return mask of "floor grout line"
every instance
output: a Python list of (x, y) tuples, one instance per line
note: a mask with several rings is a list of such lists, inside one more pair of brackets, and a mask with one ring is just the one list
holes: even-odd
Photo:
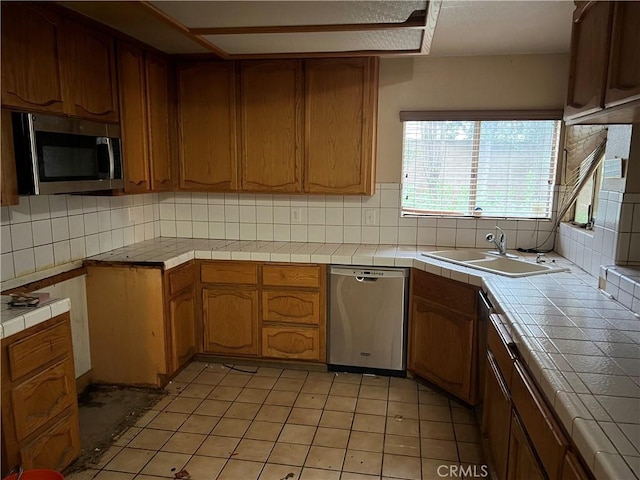
[[(356, 383), (336, 381), (337, 376), (333, 376), (326, 382), (321, 378), (314, 378), (313, 372), (306, 373), (295, 393), (295, 396), (292, 401), (287, 400), (285, 405), (266, 404), (272, 392), (287, 392), (291, 390), (275, 390), (278, 381), (282, 379), (294, 380), (300, 377), (292, 378), (284, 375), (287, 369), (281, 369), (277, 376), (265, 375), (264, 378), (274, 378), (273, 382), (269, 388), (258, 388), (254, 386), (249, 386), (251, 379), (245, 382), (241, 386), (234, 384), (222, 384), (229, 375), (250, 375), (254, 378), (263, 377), (258, 374), (259, 369), (254, 373), (234, 373), (234, 369), (225, 369), (221, 372), (212, 371), (211, 373), (223, 373), (214, 385), (196, 382), (203, 374), (209, 372), (209, 368), (218, 364), (205, 364), (199, 369), (184, 370), (176, 378), (174, 384), (176, 388), (158, 402), (167, 402), (144, 426), (139, 427), (137, 423), (132, 426), (141, 429), (122, 446), (117, 446), (120, 448), (116, 454), (98, 470), (97, 476), (100, 472), (117, 472), (119, 471), (106, 469), (110, 464), (124, 449), (141, 450), (155, 452), (140, 468), (137, 473), (129, 474), (132, 478), (142, 475), (148, 475), (141, 473), (157, 458), (160, 453), (182, 455), (187, 457), (182, 468), (186, 467), (196, 457), (203, 457), (224, 460), (218, 475), (220, 477), (232, 460), (255, 463), (261, 465), (256, 478), (259, 479), (265, 471), (267, 464), (283, 466), (289, 466), (299, 471), (298, 478), (302, 478), (303, 471), (310, 468), (319, 469), (306, 464), (308, 463), (313, 447), (338, 448), (315, 444), (321, 428), (329, 430), (347, 430), (346, 442), (344, 448), (340, 447), (343, 452), (341, 468), (337, 470), (322, 468), (320, 470), (336, 472), (339, 477), (348, 472), (344, 470), (349, 451), (377, 453), (371, 450), (358, 450), (356, 445), (350, 450), (349, 445), (355, 431), (354, 427), (357, 415), (369, 415), (383, 417), (384, 422), (381, 434), (382, 447), (380, 453), (380, 469), (373, 477), (381, 478), (384, 472), (385, 456), (390, 455), (411, 458), (417, 458), (419, 462), (418, 470), (421, 476), (425, 475), (423, 460), (430, 458), (424, 457), (422, 451), (423, 440), (438, 440), (431, 438), (423, 438), (422, 421), (447, 423), (451, 426), (456, 450), (457, 463), (461, 464), (460, 444), (463, 439), (458, 439), (453, 412), (454, 407), (450, 399), (445, 397), (449, 420), (445, 421), (427, 419), (423, 420), (421, 415), (421, 405), (440, 407), (437, 403), (433, 405), (421, 402), (420, 394), (421, 390), (417, 382), (409, 390), (415, 392), (415, 401), (405, 401), (409, 396), (403, 395), (401, 391), (404, 387), (401, 383), (394, 385), (391, 379), (386, 382), (386, 394), (384, 402), (384, 415), (362, 413), (358, 413), (359, 400), (383, 400), (381, 399), (360, 397), (363, 386), (377, 386), (364, 384), (363, 380), (367, 377), (360, 376), (355, 397), (332, 394), (333, 387), (338, 384), (355, 385)], [(233, 453), (227, 457), (218, 457), (206, 455), (198, 455), (198, 451), (202, 448), (207, 439), (212, 436), (232, 438), (237, 441), (235, 446), (234, 451), (246, 440), (265, 442), (271, 443), (263, 461), (242, 458), (238, 459), (233, 459)], [(294, 466), (272, 462), (268, 461), (278, 444), (301, 445), (293, 443), (278, 441), (288, 425), (309, 426), (313, 427), (313, 433), (307, 443), (301, 443), (308, 448), (301, 466)], [(246, 437), (254, 422), (270, 420), (255, 420), (265, 406), (283, 407), (288, 408), (288, 412), (283, 421), (273, 422), (281, 425), (280, 430), (274, 440), (250, 439)], [(400, 434), (390, 432), (388, 428), (390, 424), (390, 406), (392, 404), (415, 404), (417, 411), (417, 419), (409, 418), (407, 420), (415, 420), (417, 427), (417, 437), (402, 434), (407, 432), (400, 430)], [(318, 419), (313, 425), (293, 423), (289, 423), (295, 408), (310, 408), (306, 406), (296, 407), (296, 403), (300, 400), (302, 395), (320, 395), (325, 398), (321, 408), (313, 408), (320, 411)], [(396, 452), (386, 453), (387, 438), (392, 435), (400, 437), (404, 436), (417, 439), (418, 450), (418, 456)], [(171, 452), (162, 450), (179, 433), (203, 436), (192, 453)], [(130, 446), (145, 430), (154, 430), (170, 432), (169, 436), (154, 449), (130, 447)], [(207, 433), (181, 432), (180, 430), (193, 415), (202, 415), (218, 418)], [(223, 435), (213, 433), (223, 419), (247, 421), (247, 425), (240, 437)], [(348, 428), (325, 427), (321, 425), (326, 412), (346, 413), (350, 414), (350, 422)], [(155, 428), (151, 425), (163, 412), (185, 415), (184, 419), (173, 429), (163, 428)], [(207, 400), (226, 402), (229, 403), (219, 415), (196, 414), (197, 410), (204, 405)], [(344, 411), (338, 410), (326, 410), (327, 402), (332, 398), (351, 398), (355, 400), (353, 410)], [(246, 415), (252, 418), (236, 418), (224, 416), (237, 404), (246, 405), (257, 405), (256, 413)], [(246, 389), (263, 390), (267, 392), (259, 402), (241, 401), (237, 400)], [(211, 388), (205, 397), (184, 395), (184, 393), (191, 385), (205, 385)], [(222, 400), (209, 397), (215, 394), (217, 387), (224, 387), (219, 390), (223, 393), (223, 388), (235, 388), (240, 389), (234, 396), (232, 391), (222, 394), (224, 398), (234, 397), (230, 400)], [(178, 399), (185, 399), (185, 403), (190, 406), (183, 406), (174, 407), (185, 411), (168, 411), (172, 404)], [(328, 389), (321, 387), (308, 387), (314, 383), (328, 383)], [(196, 400), (190, 405), (186, 399)], [(438, 392), (428, 390), (437, 395), (442, 395)], [(306, 386), (312, 392), (304, 391)], [(469, 423), (465, 420), (457, 423)], [(373, 433), (367, 429), (364, 433)], [(229, 378), (228, 382), (237, 381)], [(200, 395), (197, 391), (192, 395)], [(173, 397), (169, 400), (164, 400), (169, 397)], [(190, 374), (183, 373), (194, 371)], [(368, 396), (373, 395), (373, 390)], [(395, 397), (392, 401), (391, 394)], [(417, 443), (413, 439), (411, 443)], [(264, 385), (270, 383), (265, 381)], [(126, 429), (122, 434), (126, 434)], [(443, 463), (448, 461), (442, 460)], [(426, 410), (424, 406), (422, 410)]]

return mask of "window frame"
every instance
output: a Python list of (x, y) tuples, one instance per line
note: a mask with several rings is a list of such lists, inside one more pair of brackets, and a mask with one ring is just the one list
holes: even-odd
[[(554, 188), (558, 185), (562, 146), (564, 134), (563, 109), (547, 109), (519, 110), (416, 110), (400, 111), (399, 116), (401, 123), (409, 121), (523, 121), (540, 120), (559, 121), (558, 144), (556, 151), (557, 157), (555, 163)], [(557, 202), (557, 193), (552, 193), (551, 206), (552, 215), (548, 218), (537, 218), (478, 215), (472, 215), (441, 213), (413, 213), (403, 210), (401, 199), (400, 209), (402, 217), (417, 218), (479, 219), (529, 220), (536, 221), (553, 221), (554, 217), (553, 212)], [(404, 127), (402, 145), (404, 150)]]

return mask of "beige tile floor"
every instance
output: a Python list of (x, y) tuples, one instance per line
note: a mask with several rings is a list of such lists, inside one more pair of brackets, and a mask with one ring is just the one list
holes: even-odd
[(453, 465), (478, 466), (484, 463), (477, 424), (471, 410), (412, 380), (351, 374), (322, 373), (236, 365), (235, 368), (256, 372), (248, 374), (216, 364), (193, 362), (166, 389), (170, 393), (127, 430), (91, 469), (69, 476), (68, 480), (157, 480), (161, 477), (173, 478), (176, 472), (186, 469), (192, 480), (334, 480), (439, 479)]

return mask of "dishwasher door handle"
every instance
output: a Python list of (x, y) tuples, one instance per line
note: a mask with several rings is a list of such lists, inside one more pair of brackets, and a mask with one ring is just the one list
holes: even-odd
[(357, 276), (355, 277), (358, 282), (375, 282), (379, 279), (374, 277), (369, 277)]

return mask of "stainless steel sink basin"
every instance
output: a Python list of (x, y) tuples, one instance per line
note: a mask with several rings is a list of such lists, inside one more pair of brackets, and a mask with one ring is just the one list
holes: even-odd
[(476, 269), (510, 277), (522, 277), (570, 270), (565, 267), (561, 267), (551, 264), (539, 264), (521, 259), (494, 255), (490, 253), (471, 249), (462, 249), (460, 250), (451, 250), (428, 252), (424, 252), (422, 255), (440, 260), (442, 260)]

